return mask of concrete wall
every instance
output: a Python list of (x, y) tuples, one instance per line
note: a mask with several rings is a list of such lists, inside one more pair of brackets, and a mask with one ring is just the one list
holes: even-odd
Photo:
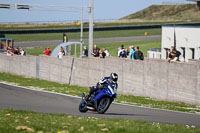
[(60, 59), (53, 57), (40, 56), (39, 64), (39, 78), (46, 80), (52, 81), (65, 83), (69, 84), (70, 80), (71, 68), (73, 58), (66, 58)]
[(31, 77), (35, 77), (46, 80), (65, 83), (75, 85), (84, 86), (89, 87), (87, 86), (95, 85), (102, 77), (107, 76), (112, 72), (116, 72), (119, 76), (119, 86), (118, 93), (125, 94), (131, 94), (139, 96), (145, 96), (162, 100), (175, 101), (183, 102), (193, 104), (200, 105), (200, 62), (188, 63), (168, 63), (163, 60), (154, 59), (154, 60), (149, 59), (145, 59), (145, 61), (140, 61), (130, 60), (115, 58), (110, 57), (105, 59), (93, 58), (83, 58), (63, 57), (63, 59), (59, 59), (54, 57), (41, 56), (37, 57), (33, 56), (28, 56), (24, 57), (20, 56), (8, 56), (0, 54), (0, 72), (5, 72)]
[(10, 73), (18, 75), (22, 75), (26, 77), (36, 77), (36, 61), (38, 57), (34, 56), (25, 56), (27, 57), (19, 56), (8, 56), (4, 54), (0, 54), (0, 72), (3, 72)]

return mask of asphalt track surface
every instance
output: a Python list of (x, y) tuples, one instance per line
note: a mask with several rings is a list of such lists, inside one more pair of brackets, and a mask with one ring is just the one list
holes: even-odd
[(0, 109), (7, 109), (22, 110), (38, 112), (43, 113), (48, 113), (65, 114), (69, 115), (89, 117), (108, 118), (119, 118), (135, 120), (139, 120), (152, 122), (172, 124), (177, 124), (195, 126), (200, 127), (200, 115), (198, 114), (184, 113), (172, 111), (163, 110), (141, 107), (133, 106), (118, 104), (113, 103), (105, 114), (97, 114), (99, 113), (89, 111), (85, 113), (80, 113), (78, 109), (79, 103), (81, 99), (77, 97), (73, 97), (62, 94), (58, 94), (49, 92), (45, 92), (33, 90), (21, 87), (13, 86), (2, 83), (0, 83)]
[[(104, 38), (94, 39), (94, 43), (102, 43), (119, 42), (127, 42), (132, 41), (149, 40), (161, 40), (161, 36), (160, 35), (157, 35), (153, 36), (140, 36), (128, 37), (124, 37), (108, 38)], [(16, 47), (30, 47), (47, 46), (53, 46), (58, 45), (62, 43), (62, 40), (51, 40), (47, 41), (40, 41), (24, 42), (15, 42), (14, 45)], [(83, 42), (86, 44), (88, 44), (88, 39), (84, 39)], [(68, 40), (74, 42), (78, 42), (81, 40)]]

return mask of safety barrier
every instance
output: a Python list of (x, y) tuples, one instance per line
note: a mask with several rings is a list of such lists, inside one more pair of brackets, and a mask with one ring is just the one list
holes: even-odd
[(54, 57), (43, 56), (43, 55), (37, 57), (35, 56), (8, 56), (0, 53), (0, 72), (5, 72), (20, 75), (27, 77), (39, 78), (41, 79), (75, 85), (84, 86), (88, 87), (89, 86), (94, 85), (98, 82), (100, 78), (107, 76), (112, 72), (118, 73), (119, 77), (119, 87), (118, 92), (122, 94), (131, 94), (139, 96), (146, 96), (151, 98), (155, 98), (161, 100), (184, 102), (186, 103), (200, 105), (200, 62), (182, 63), (174, 62), (176, 63), (168, 63), (163, 60), (155, 59), (146, 59), (143, 61), (139, 61), (109, 57), (105, 59), (95, 58), (86, 58), (64, 57), (61, 59)]

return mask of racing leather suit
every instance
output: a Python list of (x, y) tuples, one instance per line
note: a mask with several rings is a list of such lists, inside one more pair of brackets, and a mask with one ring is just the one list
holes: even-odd
[(95, 92), (99, 90), (100, 89), (105, 89), (105, 88), (107, 85), (111, 87), (113, 90), (117, 90), (118, 86), (119, 85), (115, 82), (110, 82), (110, 77), (105, 77), (99, 81), (96, 86), (94, 86), (90, 87), (90, 92), (89, 90), (88, 98)]

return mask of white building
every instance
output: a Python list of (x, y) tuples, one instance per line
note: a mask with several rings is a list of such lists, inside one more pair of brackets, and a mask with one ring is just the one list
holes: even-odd
[[(176, 44), (176, 49), (181, 52), (180, 60), (188, 62), (190, 58), (191, 59), (194, 59), (199, 60), (200, 58), (200, 26), (190, 25), (179, 25), (173, 26), (175, 25), (170, 25), (168, 26), (162, 26), (162, 44), (161, 49), (162, 55), (162, 59), (166, 59), (167, 57), (167, 49), (170, 49), (171, 46), (174, 46), (174, 36), (175, 36)], [(174, 34), (175, 32), (175, 35)]]

